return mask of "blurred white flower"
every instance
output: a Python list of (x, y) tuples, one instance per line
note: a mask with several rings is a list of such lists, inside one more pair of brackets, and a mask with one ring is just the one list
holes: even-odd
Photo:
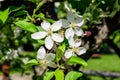
[(84, 21), (83, 17), (79, 15), (75, 14), (72, 13), (74, 12), (69, 11), (67, 14), (67, 20), (63, 19), (62, 20), (62, 24), (63, 28), (67, 28), (67, 30), (65, 32), (65, 36), (68, 40), (69, 37), (73, 37), (74, 35), (81, 36), (83, 33), (83, 31), (80, 27), (83, 25)]
[(69, 39), (69, 43), (70, 47), (69, 49), (65, 51), (65, 56), (64, 54), (65, 58), (69, 58), (74, 55), (75, 55), (75, 52), (77, 55), (81, 55), (85, 53), (86, 52), (86, 48), (82, 47), (80, 47), (81, 43), (81, 42), (80, 38), (79, 40), (75, 40), (74, 42), (74, 40), (71, 36)]
[(37, 59), (40, 60), (40, 64), (44, 66), (56, 67), (55, 63), (51, 62), (55, 59), (55, 54), (51, 53), (49, 53), (47, 54), (45, 49), (42, 45), (42, 47), (40, 47), (37, 53)]
[[(45, 38), (45, 47), (50, 50), (53, 46), (55, 40), (56, 42), (62, 42), (64, 40), (64, 37), (61, 34), (56, 33), (56, 31), (60, 30), (62, 26), (62, 21), (61, 20), (57, 21), (53, 25), (50, 25), (50, 23), (49, 22), (45, 21), (41, 23), (41, 26), (45, 31), (40, 31), (32, 34), (31, 36), (33, 39), (42, 39)], [(46, 38), (45, 38), (46, 37)]]
[(22, 59), (22, 60), (25, 65), (28, 61), (30, 59), (27, 57), (25, 58)]

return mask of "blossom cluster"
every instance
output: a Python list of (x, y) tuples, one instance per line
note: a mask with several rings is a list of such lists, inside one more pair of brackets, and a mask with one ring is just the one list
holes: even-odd
[(51, 25), (49, 22), (45, 21), (44, 20), (41, 24), (41, 26), (43, 30), (38, 32), (36, 32), (31, 35), (32, 39), (39, 40), (39, 39), (43, 39), (45, 42), (45, 47), (43, 46), (40, 47), (37, 53), (37, 59), (40, 60), (42, 61), (40, 62), (47, 62), (49, 63), (53, 61), (55, 57), (55, 54), (50, 52), (49, 52), (54, 46), (55, 43), (57, 45), (63, 42), (65, 40), (69, 41), (68, 42), (68, 46), (66, 48), (66, 52), (65, 50), (64, 56), (66, 59), (71, 58), (69, 57), (74, 56), (81, 55), (86, 52), (86, 48), (82, 47), (81, 48), (82, 40), (79, 38), (83, 36), (81, 35), (84, 35), (84, 33), (82, 29), (83, 28), (81, 28), (84, 23), (84, 21), (83, 17), (77, 14), (73, 14), (75, 13), (72, 11), (68, 11), (67, 14), (67, 19), (61, 19), (55, 22)]

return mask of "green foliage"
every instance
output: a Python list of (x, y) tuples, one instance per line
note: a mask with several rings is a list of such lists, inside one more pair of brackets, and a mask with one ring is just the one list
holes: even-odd
[(14, 18), (15, 17), (23, 15), (27, 15), (27, 11), (23, 10), (19, 11), (14, 14)]
[(48, 71), (50, 72), (46, 72), (44, 76), (43, 80), (51, 80), (54, 75), (54, 72), (52, 71)]
[(87, 62), (84, 62), (86, 61), (81, 58), (76, 56), (73, 56), (67, 60), (67, 63), (70, 64), (78, 64), (83, 66), (87, 66), (88, 65)]
[(72, 71), (68, 72), (65, 78), (65, 80), (76, 80), (83, 75), (83, 73), (75, 71)]
[(5, 10), (2, 12), (1, 10), (0, 15), (0, 24), (4, 24), (7, 19), (9, 15), (9, 8)]
[(57, 69), (54, 73), (55, 77), (55, 80), (64, 80), (64, 74), (62, 70)]
[(28, 66), (38, 65), (39, 64), (38, 60), (34, 59), (31, 60), (26, 63), (27, 67)]
[(64, 43), (63, 44), (59, 46), (56, 52), (56, 59), (55, 57), (57, 63), (58, 62), (61, 60), (61, 59), (64, 53), (65, 49), (65, 47), (66, 47)]
[(24, 30), (32, 32), (37, 32), (38, 31), (35, 25), (31, 23), (24, 21), (19, 21), (14, 23), (16, 24), (16, 25)]

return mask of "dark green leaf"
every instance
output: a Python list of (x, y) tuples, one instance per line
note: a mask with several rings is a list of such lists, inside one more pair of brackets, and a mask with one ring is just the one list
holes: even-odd
[(19, 11), (14, 14), (14, 16), (19, 16), (28, 14), (27, 13), (27, 11), (23, 10), (21, 11)]
[(46, 72), (44, 76), (43, 80), (51, 80), (54, 75), (54, 74), (53, 70), (52, 72)]
[(62, 57), (64, 53), (65, 49), (65, 44), (63, 42), (63, 44), (59, 46), (56, 52), (56, 62), (60, 62), (59, 61)]
[(35, 65), (38, 65), (40, 63), (35, 59), (33, 59), (29, 61), (25, 64), (29, 66)]
[(59, 70), (57, 69), (54, 74), (55, 74), (55, 80), (64, 80), (64, 74), (62, 70)]
[(33, 24), (25, 21), (19, 21), (14, 23), (16, 24), (16, 25), (24, 30), (32, 32), (37, 32), (38, 31), (37, 27)]
[(83, 75), (81, 72), (71, 71), (66, 75), (65, 80), (76, 80)]
[(76, 56), (73, 56), (67, 60), (67, 63), (70, 64), (77, 64), (81, 65), (86, 66), (88, 65), (86, 61), (81, 58)]

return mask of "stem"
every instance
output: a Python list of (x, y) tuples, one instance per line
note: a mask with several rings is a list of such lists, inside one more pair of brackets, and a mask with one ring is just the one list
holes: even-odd
[(35, 10), (34, 8), (33, 15), (32, 17), (34, 17), (36, 12), (46, 3), (46, 0), (44, 0), (40, 2), (39, 3), (36, 8)]

